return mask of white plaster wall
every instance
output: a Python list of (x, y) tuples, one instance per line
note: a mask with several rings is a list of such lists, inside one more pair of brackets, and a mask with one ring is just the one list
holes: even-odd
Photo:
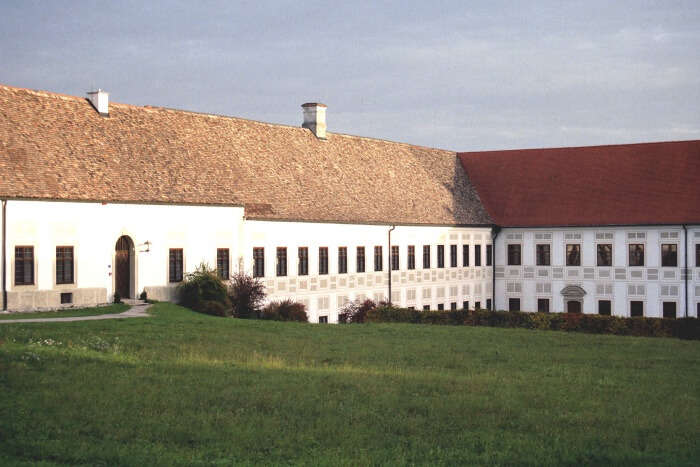
[[(216, 248), (230, 248), (231, 272), (235, 266), (233, 259), (238, 257), (243, 211), (240, 207), (115, 204), (36, 201), (11, 201), (7, 203), (7, 284), (9, 309), (24, 309), (55, 308), (59, 291), (72, 291), (85, 304), (92, 302), (81, 295), (81, 291), (90, 290), (89, 297), (97, 304), (111, 301), (114, 291), (114, 256), (116, 240), (123, 235), (130, 236), (136, 248), (134, 290), (131, 294), (138, 295), (146, 288), (152, 298), (171, 299), (175, 284), (168, 283), (168, 260), (169, 248), (183, 248), (185, 272), (192, 271), (199, 262), (204, 261), (216, 267)], [(23, 245), (34, 247), (35, 263), (35, 286), (14, 286), (14, 247)], [(75, 284), (55, 286), (55, 246), (74, 246)], [(150, 241), (150, 249), (146, 251), (145, 241)]]
[[(388, 290), (388, 273), (390, 265), (388, 238), (389, 226), (322, 223), (262, 221), (246, 220), (244, 226), (244, 245), (241, 261), (248, 274), (253, 272), (253, 247), (265, 247), (265, 282), (269, 300), (292, 299), (306, 303), (310, 322), (317, 322), (320, 316), (327, 316), (330, 322), (337, 322), (338, 311), (344, 300), (353, 300), (359, 297), (387, 299)], [(441, 303), (448, 309), (453, 302), (461, 309), (464, 301), (469, 301), (472, 308), (477, 301), (486, 308), (486, 300), (491, 298), (491, 267), (486, 265), (486, 245), (490, 243), (490, 228), (463, 228), (432, 226), (397, 226), (392, 233), (392, 245), (399, 245), (400, 269), (393, 272), (392, 287), (393, 302), (402, 306), (413, 306), (420, 310), (425, 304), (435, 311)], [(287, 277), (276, 277), (276, 247), (287, 247)], [(309, 247), (309, 276), (298, 276), (298, 247)], [(318, 247), (329, 247), (329, 275), (318, 275)], [(348, 248), (348, 270), (347, 274), (338, 274), (338, 249), (341, 245)], [(356, 273), (356, 246), (365, 246), (366, 273)], [(383, 268), (381, 272), (374, 272), (374, 246), (382, 246)], [(415, 270), (407, 270), (407, 245), (415, 245)], [(431, 245), (431, 270), (423, 269), (423, 245)], [(445, 268), (437, 268), (437, 244), (445, 245)], [(470, 244), (470, 267), (462, 267), (462, 244)], [(481, 245), (482, 267), (474, 267), (474, 244)], [(457, 245), (458, 267), (450, 267), (450, 245)], [(430, 298), (423, 297), (424, 290), (430, 290)], [(415, 293), (415, 299), (408, 298), (411, 291)], [(444, 296), (438, 296), (442, 287)], [(455, 286), (458, 292), (452, 295)]]
[[(619, 316), (629, 316), (629, 301), (638, 300), (645, 302), (644, 315), (650, 317), (662, 317), (662, 302), (669, 301), (676, 302), (677, 317), (685, 316), (686, 291), (683, 271), (686, 251), (683, 226), (606, 227), (542, 229), (502, 229), (496, 240), (496, 309), (507, 309), (509, 297), (520, 298), (522, 311), (537, 311), (537, 298), (550, 298), (550, 311), (562, 313), (565, 309), (564, 299), (560, 292), (566, 285), (580, 285), (586, 292), (583, 303), (583, 313), (597, 313), (597, 299), (612, 300), (612, 314)], [(700, 266), (696, 260), (696, 245), (700, 243), (700, 226), (688, 226), (687, 245), (688, 253), (688, 316), (696, 316), (700, 300)], [(630, 267), (628, 263), (628, 243), (645, 243), (645, 267)], [(661, 267), (661, 243), (676, 243), (678, 247), (678, 267)], [(596, 266), (597, 243), (611, 243), (613, 247), (613, 265), (609, 268)], [(581, 243), (581, 267), (565, 267), (565, 249), (567, 243)], [(536, 244), (549, 243), (551, 247), (551, 266), (537, 266), (535, 258)], [(507, 266), (507, 244), (522, 244), (522, 266)], [(550, 285), (551, 292), (537, 292), (537, 283)], [(630, 287), (642, 286), (642, 293), (630, 294)], [(630, 239), (628, 234), (644, 233), (644, 239)], [(598, 239), (596, 234), (612, 234), (612, 239)], [(609, 290), (601, 293), (599, 285), (609, 285)], [(580, 239), (566, 237), (580, 234)]]

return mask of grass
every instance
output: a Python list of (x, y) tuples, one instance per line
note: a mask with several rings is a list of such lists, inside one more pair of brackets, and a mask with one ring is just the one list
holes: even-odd
[(129, 309), (129, 305), (121, 303), (102, 306), (85, 308), (65, 309), (56, 311), (36, 312), (9, 313), (5, 314), (0, 314), (0, 320), (30, 319), (43, 318), (75, 317), (101, 315), (104, 314), (114, 314), (121, 313)]
[(349, 465), (386, 464), (551, 464), (696, 465), (700, 459), (700, 342), (497, 328), (386, 324), (335, 326), (226, 319), (197, 314), (173, 305), (160, 302), (152, 307), (153, 318), (62, 323), (0, 325), (0, 465), (167, 465), (260, 464)]

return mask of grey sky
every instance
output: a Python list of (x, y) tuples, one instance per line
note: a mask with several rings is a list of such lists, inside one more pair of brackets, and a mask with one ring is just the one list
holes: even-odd
[(294, 125), (301, 124), (301, 103), (316, 100), (328, 104), (328, 130), (457, 150), (467, 150), (584, 145), (700, 138), (700, 2), (694, 1), (473, 2), (331, 2), (327, 1), (227, 2), (38, 2), (1, 0), (0, 5), (0, 83), (82, 96), (92, 86), (108, 89), (112, 101), (141, 105), (157, 105)]

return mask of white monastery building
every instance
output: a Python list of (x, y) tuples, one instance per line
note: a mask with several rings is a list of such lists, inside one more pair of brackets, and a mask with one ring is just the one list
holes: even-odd
[(327, 132), (325, 104), (303, 104), (303, 125), (296, 127), (170, 109), (110, 103), (106, 92), (98, 90), (83, 98), (0, 85), (0, 201), (2, 205), (2, 310), (21, 311), (92, 305), (113, 301), (114, 295), (135, 298), (145, 291), (150, 299), (176, 300), (176, 286), (201, 262), (209, 263), (224, 279), (241, 270), (262, 278), (270, 300), (289, 298), (306, 304), (311, 322), (336, 322), (339, 309), (350, 300), (370, 298), (421, 309), (491, 308), (529, 311), (598, 313), (620, 316), (676, 317), (697, 316), (700, 311), (700, 140), (588, 147), (463, 153)]

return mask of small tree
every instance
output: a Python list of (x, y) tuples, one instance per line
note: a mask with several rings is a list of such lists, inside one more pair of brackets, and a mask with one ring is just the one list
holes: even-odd
[(363, 323), (365, 322), (368, 311), (375, 309), (377, 305), (374, 301), (370, 299), (363, 300), (365, 301), (355, 300), (350, 302), (341, 308), (338, 318), (339, 323), (343, 324), (354, 323)]
[(259, 313), (260, 308), (266, 296), (264, 286), (260, 280), (243, 272), (238, 272), (233, 275), (230, 281), (228, 292), (228, 296), (233, 309), (233, 316), (239, 318), (257, 318)]
[(271, 302), (261, 310), (261, 318), (266, 320), (291, 321), (308, 322), (308, 318), (304, 304), (292, 301), (289, 298), (280, 302)]
[(206, 263), (202, 262), (196, 268), (194, 272), (187, 274), (183, 281), (178, 287), (179, 298), (182, 305), (200, 312), (220, 316), (231, 316), (231, 304), (227, 296), (227, 291), (226, 286), (217, 273), (215, 269), (209, 267)]

